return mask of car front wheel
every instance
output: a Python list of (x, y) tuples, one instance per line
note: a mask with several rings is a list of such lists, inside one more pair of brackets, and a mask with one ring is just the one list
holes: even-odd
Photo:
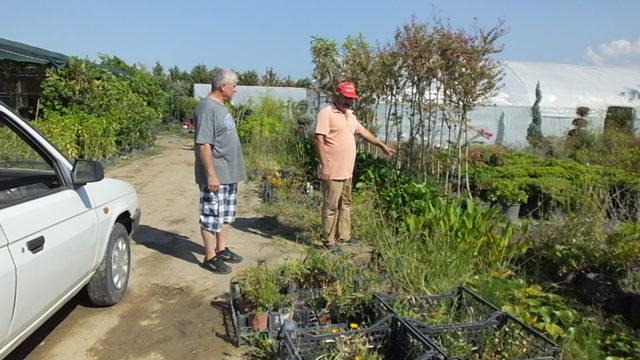
[(115, 223), (112, 230), (104, 257), (101, 263), (93, 277), (87, 286), (87, 290), (92, 304), (104, 306), (113, 305), (119, 302), (125, 294), (128, 282), (130, 270), (130, 246), (129, 235), (125, 227), (120, 223)]

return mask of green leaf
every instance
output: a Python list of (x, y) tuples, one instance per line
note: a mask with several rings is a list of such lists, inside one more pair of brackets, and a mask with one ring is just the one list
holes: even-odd
[(551, 323), (554, 312), (553, 308), (552, 308), (548, 306), (543, 306), (539, 308), (538, 307), (537, 311), (542, 317), (545, 323)]
[(554, 311), (555, 314), (561, 322), (565, 325), (567, 325), (575, 323), (581, 319), (580, 315), (575, 311), (573, 310), (563, 310), (559, 311)]
[(544, 330), (548, 333), (554, 338), (560, 337), (564, 334), (564, 330), (559, 326), (555, 324), (551, 323), (547, 323), (544, 327)]

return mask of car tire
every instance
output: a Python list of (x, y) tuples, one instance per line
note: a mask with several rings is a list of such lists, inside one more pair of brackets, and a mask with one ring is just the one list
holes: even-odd
[(107, 306), (116, 304), (122, 299), (126, 291), (130, 272), (130, 240), (129, 235), (125, 227), (120, 223), (115, 223), (112, 229), (104, 256), (100, 265), (87, 286), (87, 291), (90, 299), (93, 304), (101, 306)]

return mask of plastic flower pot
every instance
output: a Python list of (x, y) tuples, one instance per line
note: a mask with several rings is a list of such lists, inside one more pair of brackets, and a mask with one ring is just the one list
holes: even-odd
[(520, 209), (520, 204), (511, 205), (505, 204), (500, 204), (500, 208), (503, 214), (504, 213), (505, 214), (508, 220), (513, 222), (517, 220), (519, 215)]
[(253, 331), (263, 331), (267, 329), (268, 319), (268, 315), (267, 311), (262, 313), (254, 313), (250, 314), (250, 318), (251, 326)]
[(319, 324), (327, 324), (331, 323), (331, 313), (328, 311), (323, 311), (317, 315), (317, 317)]

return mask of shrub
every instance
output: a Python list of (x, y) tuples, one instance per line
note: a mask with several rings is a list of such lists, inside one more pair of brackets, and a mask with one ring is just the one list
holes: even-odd
[(532, 228), (527, 236), (535, 243), (523, 258), (523, 265), (531, 275), (537, 274), (543, 280), (557, 280), (577, 271), (601, 273), (616, 279), (624, 278), (631, 269), (640, 263), (640, 227), (635, 224), (623, 224), (615, 231), (607, 233), (602, 219), (597, 216), (591, 216), (587, 213), (582, 213), (578, 216), (569, 218), (563, 223), (548, 223), (543, 226)]
[(280, 293), (280, 285), (277, 281), (275, 272), (267, 270), (264, 266), (254, 265), (244, 270), (238, 275), (239, 285), (241, 290), (248, 300), (253, 310), (257, 313), (264, 313), (272, 309), (286, 300), (285, 296)]
[[(166, 93), (161, 90), (158, 80), (145, 71), (126, 64), (118, 58), (102, 56), (103, 67), (89, 61), (71, 57), (69, 63), (65, 68), (49, 70), (43, 85), (43, 109), (46, 120), (57, 124), (41, 125), (58, 138), (58, 145), (72, 157), (82, 156), (101, 157), (117, 153), (124, 153), (153, 143), (153, 129), (160, 124), (163, 112), (166, 108)], [(72, 134), (75, 130), (66, 127), (57, 116), (71, 116), (75, 119), (64, 120), (89, 127), (84, 131), (86, 135), (62, 138), (63, 131)], [(100, 144), (79, 143), (74, 145), (70, 142), (81, 141), (83, 137), (91, 137)], [(105, 69), (108, 67), (121, 69), (124, 75), (116, 75)], [(112, 133), (116, 136), (115, 143), (117, 151), (113, 151), (113, 144), (109, 138)], [(105, 146), (104, 152), (97, 149), (101, 146)]]
[(60, 115), (54, 113), (41, 120), (34, 122), (34, 126), (40, 130), (46, 136), (61, 150), (64, 155), (70, 158), (105, 159), (114, 155), (117, 153), (116, 141), (117, 124), (104, 118), (94, 116), (84, 113), (71, 113), (64, 115)]
[(290, 169), (296, 169), (295, 172), (311, 174), (315, 168), (317, 161), (313, 144), (311, 140), (298, 137), (295, 130), (297, 125), (293, 117), (290, 107), (296, 104), (288, 104), (266, 95), (249, 108), (251, 115), (238, 123), (238, 133), (244, 145), (245, 160), (252, 173), (267, 173), (275, 170)]
[(41, 131), (63, 154), (69, 158), (76, 158), (80, 156), (80, 146), (78, 142), (78, 133), (80, 125), (76, 116), (64, 116), (57, 114), (50, 114), (45, 119), (34, 122), (33, 125)]

